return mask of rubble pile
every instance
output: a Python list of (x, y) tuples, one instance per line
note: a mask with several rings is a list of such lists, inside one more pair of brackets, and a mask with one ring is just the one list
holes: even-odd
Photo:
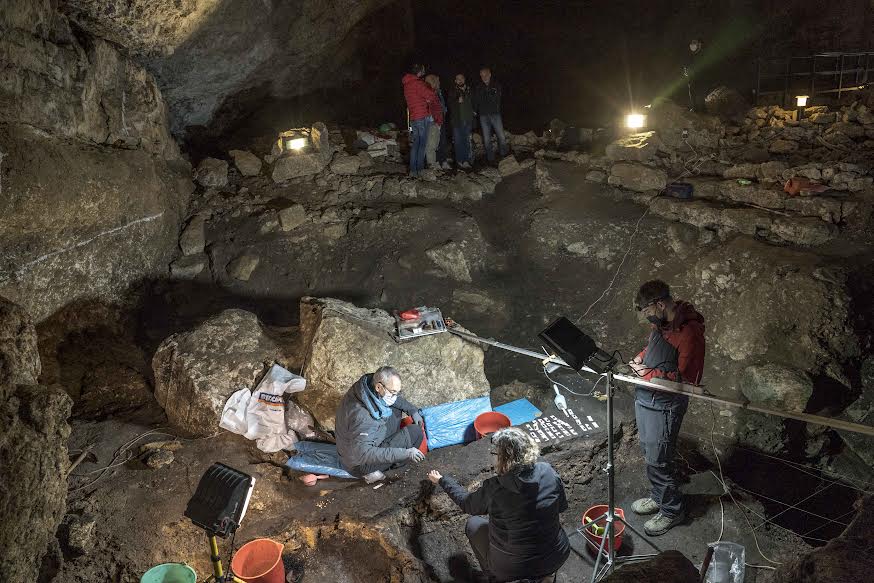
[[(869, 220), (874, 176), (870, 159), (874, 149), (874, 114), (865, 104), (857, 103), (832, 111), (826, 106), (809, 107), (798, 111), (773, 106), (751, 108), (738, 124), (690, 112), (667, 102), (652, 111), (652, 130), (621, 137), (607, 146), (603, 156), (579, 152), (537, 151), (534, 157), (545, 160), (561, 160), (586, 167), (588, 181), (608, 184), (629, 193), (630, 197), (660, 216), (724, 234), (742, 233), (774, 243), (807, 246), (821, 245), (835, 239), (842, 230), (864, 231)], [(692, 198), (656, 196), (677, 181), (691, 185)]]

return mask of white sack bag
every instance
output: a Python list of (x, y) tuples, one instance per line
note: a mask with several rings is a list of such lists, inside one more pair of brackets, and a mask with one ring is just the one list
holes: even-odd
[(247, 417), (247, 411), (252, 392), (247, 388), (242, 388), (232, 394), (224, 406), (220, 422), (220, 427), (237, 434), (245, 434), (248, 428)]

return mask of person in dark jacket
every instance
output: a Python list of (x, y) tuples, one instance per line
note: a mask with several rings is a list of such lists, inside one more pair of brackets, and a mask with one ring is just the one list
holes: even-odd
[(494, 162), (495, 156), (491, 141), (492, 133), (496, 135), (498, 142), (501, 158), (505, 157), (509, 151), (502, 120), (501, 111), (502, 88), (500, 84), (492, 78), (491, 69), (483, 66), (480, 71), (481, 82), (476, 85), (473, 92), (473, 102), (475, 111), (479, 119), (486, 154), (488, 162)]
[[(401, 390), (401, 380), (397, 370), (385, 365), (372, 374), (365, 374), (349, 389), (338, 407), (335, 420), (336, 445), (342, 468), (354, 476), (362, 477), (369, 483), (383, 479), (384, 471), (404, 465), (410, 461), (418, 463), (424, 459), (424, 454), (418, 449), (424, 440), (423, 421), (420, 411), (399, 394)], [(403, 413), (411, 416), (413, 423), (402, 428)]]
[[(636, 295), (637, 308), (651, 324), (651, 330), (646, 347), (629, 364), (636, 373), (646, 380), (657, 378), (692, 384), (699, 384), (703, 373), (705, 351), (704, 318), (690, 303), (673, 299), (668, 285), (659, 279), (643, 283)], [(635, 413), (640, 441), (647, 467), (646, 472), (652, 487), (650, 496), (635, 501), (631, 507), (634, 512), (641, 515), (656, 514), (643, 525), (646, 533), (651, 536), (661, 535), (685, 520), (685, 509), (682, 495), (673, 472), (673, 459), (680, 427), (688, 406), (688, 396), (636, 387)]]
[(423, 80), (425, 69), (423, 65), (418, 64), (411, 66), (411, 72), (403, 76), (402, 83), (408, 112), (410, 136), (410, 175), (417, 178), (425, 168), (425, 153), (430, 127), (434, 120), (432, 111), (438, 106), (434, 102), (438, 99), (432, 88)]
[(455, 159), (458, 166), (464, 169), (470, 169), (472, 160), (471, 151), (471, 137), (473, 122), (473, 108), (471, 92), (464, 75), (460, 73), (455, 76), (455, 84), (450, 94), (449, 102), (453, 132)]
[(470, 492), (451, 477), (442, 475), (435, 469), (428, 474), (429, 480), (439, 485), (464, 512), (471, 515), (466, 524), (466, 534), (485, 574), (499, 583), (521, 579), (543, 579), (550, 581), (569, 556), (570, 544), (560, 522), (560, 515), (568, 506), (562, 480), (547, 462), (538, 462), (539, 448), (530, 436), (521, 430), (513, 427), (497, 431), (492, 438), (493, 453), (497, 456), (495, 467), (497, 475), (484, 481), (481, 487)]

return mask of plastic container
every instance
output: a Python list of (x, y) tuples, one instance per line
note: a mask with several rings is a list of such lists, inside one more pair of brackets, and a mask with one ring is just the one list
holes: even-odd
[(511, 419), (502, 413), (495, 411), (488, 411), (477, 416), (474, 421), (474, 426), (478, 439), (504, 428), (511, 427)]
[(242, 546), (235, 554), (231, 562), (231, 569), (236, 577), (248, 583), (285, 583), (285, 570), (282, 558), (283, 545), (269, 539), (255, 539)]
[[(589, 527), (593, 524), (586, 519), (593, 521), (597, 526), (604, 527), (606, 523), (606, 517), (595, 520), (607, 512), (607, 505), (595, 505), (584, 512), (581, 519), (584, 535), (590, 543), (590, 548), (593, 544), (596, 553), (605, 537), (594, 534)], [(625, 529), (625, 522), (618, 521), (614, 521), (614, 550), (618, 550), (621, 547)], [(616, 507), (614, 515), (624, 519), (625, 517), (623, 509)], [(607, 543), (605, 543), (604, 547), (606, 552)]]
[(197, 583), (197, 578), (196, 572), (189, 566), (183, 563), (167, 563), (155, 566), (148, 570), (140, 579), (140, 583)]
[(708, 545), (715, 549), (704, 579), (705, 583), (743, 583), (745, 574), (745, 548), (740, 544), (729, 542), (719, 542)]

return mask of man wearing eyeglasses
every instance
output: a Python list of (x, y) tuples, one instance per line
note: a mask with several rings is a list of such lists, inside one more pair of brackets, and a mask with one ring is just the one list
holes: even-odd
[[(645, 380), (660, 378), (691, 384), (699, 384), (702, 376), (705, 352), (704, 318), (690, 303), (673, 299), (668, 285), (659, 279), (642, 284), (636, 296), (636, 307), (652, 326), (646, 347), (629, 364), (635, 372)], [(641, 515), (656, 514), (643, 527), (649, 536), (660, 536), (686, 519), (682, 494), (673, 473), (673, 459), (681, 423), (687, 409), (689, 398), (685, 396), (636, 387), (635, 413), (640, 441), (647, 467), (647, 476), (652, 486), (651, 496), (634, 501), (632, 508), (634, 512)]]
[[(371, 374), (364, 374), (347, 392), (337, 410), (335, 421), (337, 449), (342, 467), (353, 476), (363, 477), (368, 484), (385, 478), (384, 471), (404, 465), (411, 461), (418, 463), (425, 458), (420, 448), (424, 440), (424, 426), (420, 411), (401, 395), (401, 377), (393, 367), (383, 366)], [(408, 425), (401, 423), (405, 414), (412, 418), (412, 423)]]

